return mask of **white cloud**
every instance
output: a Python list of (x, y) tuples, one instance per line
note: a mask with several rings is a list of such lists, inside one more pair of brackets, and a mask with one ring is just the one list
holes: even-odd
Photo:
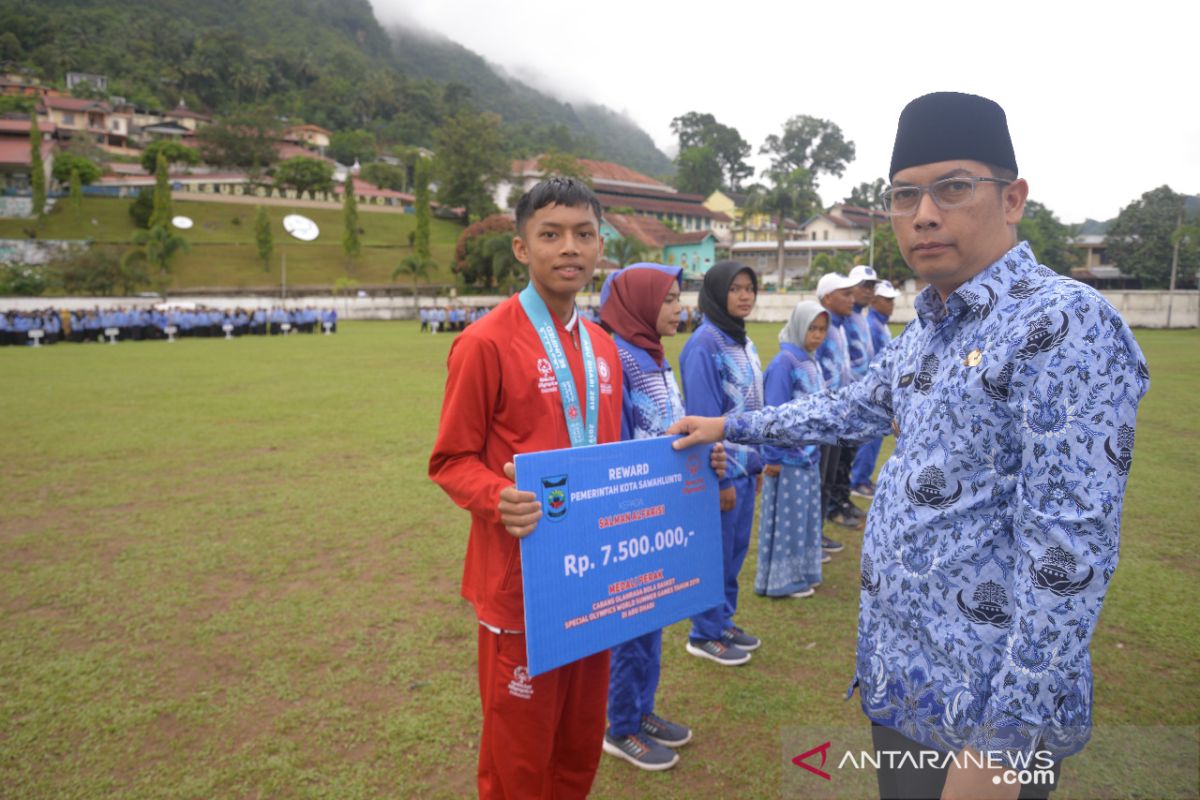
[(755, 148), (789, 116), (805, 113), (834, 120), (857, 145), (858, 157), (842, 180), (824, 179), (821, 191), (827, 202), (841, 198), (853, 185), (885, 174), (897, 115), (907, 101), (929, 91), (952, 89), (990, 96), (1006, 108), (1022, 175), (1031, 182), (1032, 194), (1067, 222), (1111, 217), (1140, 194), (1165, 183), (1178, 191), (1200, 194), (1200, 103), (1195, 103), (1194, 33), (1200, 20), (1200, 6), (1153, 0), (1132, 4), (1012, 1), (1000, 5), (934, 0), (919, 5), (865, 1), (850, 5), (748, 2), (653, 3), (631, 0), (584, 4), (537, 0), (491, 3), (474, 0), (373, 0), (380, 21), (408, 21), (442, 33), (531, 84), (573, 101), (583, 97), (626, 112), (666, 151), (671, 145), (670, 119), (691, 110), (707, 111), (738, 130)]

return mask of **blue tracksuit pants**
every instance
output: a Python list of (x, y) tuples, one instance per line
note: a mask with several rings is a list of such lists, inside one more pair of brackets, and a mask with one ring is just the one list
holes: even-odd
[(628, 736), (639, 731), (642, 718), (654, 712), (654, 699), (660, 675), (662, 631), (658, 629), (611, 648), (610, 679), (608, 698), (609, 734), (615, 737)]
[(755, 492), (756, 476), (744, 476), (732, 479), (732, 484), (736, 490), (736, 505), (732, 510), (721, 513), (725, 596), (725, 603), (692, 617), (691, 639), (699, 641), (720, 639), (724, 631), (731, 626), (738, 605), (738, 577), (749, 548), (756, 496)]
[(852, 464), (850, 483), (851, 488), (870, 483), (882, 444), (882, 438), (877, 438), (864, 442), (859, 446)]

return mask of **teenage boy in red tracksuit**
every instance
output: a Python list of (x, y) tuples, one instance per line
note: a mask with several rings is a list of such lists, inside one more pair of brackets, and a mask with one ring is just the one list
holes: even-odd
[[(458, 505), (472, 512), (462, 591), (478, 616), (478, 658), (483, 720), (477, 779), (481, 798), (570, 798), (587, 796), (602, 752), (610, 657), (606, 650), (530, 679), (527, 669), (519, 539), (533, 530), (541, 513), (534, 494), (515, 490), (511, 464), (514, 454), (617, 441), (621, 439), (621, 364), (614, 341), (599, 327), (584, 320), (575, 307), (575, 295), (590, 279), (601, 254), (600, 205), (588, 186), (567, 177), (541, 182), (523, 196), (517, 206), (514, 254), (529, 269), (530, 287), (466, 329), (453, 344), (439, 432), (428, 473)], [(573, 402), (558, 391), (565, 381), (575, 387)], [(568, 373), (547, 348), (564, 356)], [(544, 344), (535, 325), (549, 338)], [(590, 349), (593, 365), (585, 364)]]

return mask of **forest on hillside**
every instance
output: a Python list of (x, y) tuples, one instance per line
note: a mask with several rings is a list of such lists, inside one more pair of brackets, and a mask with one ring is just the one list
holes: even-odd
[(166, 110), (183, 101), (194, 110), (225, 116), (264, 109), (293, 121), (313, 123), (334, 131), (367, 131), (382, 151), (394, 146), (429, 146), (437, 126), (464, 107), (497, 113), (503, 118), (505, 146), (513, 157), (528, 157), (546, 149), (616, 161), (656, 176), (671, 173), (673, 164), (631, 120), (601, 106), (572, 106), (498, 73), (482, 57), (448, 40), (401, 28), (383, 29), (366, 0), (39, 0), (0, 0), (0, 62), (6, 69), (26, 68), (49, 85), (62, 85), (66, 71), (96, 72), (109, 78), (108, 94), (122, 96), (141, 108)]

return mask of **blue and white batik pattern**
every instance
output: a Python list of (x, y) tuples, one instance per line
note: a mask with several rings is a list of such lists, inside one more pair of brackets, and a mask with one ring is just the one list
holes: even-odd
[[(681, 376), (685, 391), (685, 407), (688, 414), (706, 416), (720, 416), (762, 409), (763, 385), (761, 362), (753, 343), (749, 340), (742, 346), (710, 323), (704, 322), (687, 341), (680, 356)], [(756, 447), (726, 442), (728, 472), (720, 484), (722, 489), (728, 487), (735, 478), (750, 476), (761, 472), (761, 459)]]
[(821, 538), (823, 523), (819, 465), (810, 467), (782, 464), (779, 475), (764, 477), (759, 519), (758, 557), (754, 590), (761, 596), (782, 597), (806, 590), (821, 582)]
[(1027, 748), (1036, 741), (1059, 757), (1079, 751), (1091, 734), (1092, 675), (1088, 647), (1118, 557), (1121, 508), (1133, 450), (1137, 404), (1148, 388), (1149, 373), (1133, 334), (1113, 308), (1095, 291), (1039, 265), (1023, 242), (951, 294), (945, 304), (931, 286), (916, 299), (917, 319), (874, 360), (866, 379), (830, 395), (813, 396), (727, 420), (726, 437), (741, 442), (775, 441), (787, 445), (885, 434), (895, 418), (899, 429), (895, 454), (883, 468), (864, 537), (856, 678), (867, 717), (929, 746), (953, 751), (968, 743), (981, 750)]

